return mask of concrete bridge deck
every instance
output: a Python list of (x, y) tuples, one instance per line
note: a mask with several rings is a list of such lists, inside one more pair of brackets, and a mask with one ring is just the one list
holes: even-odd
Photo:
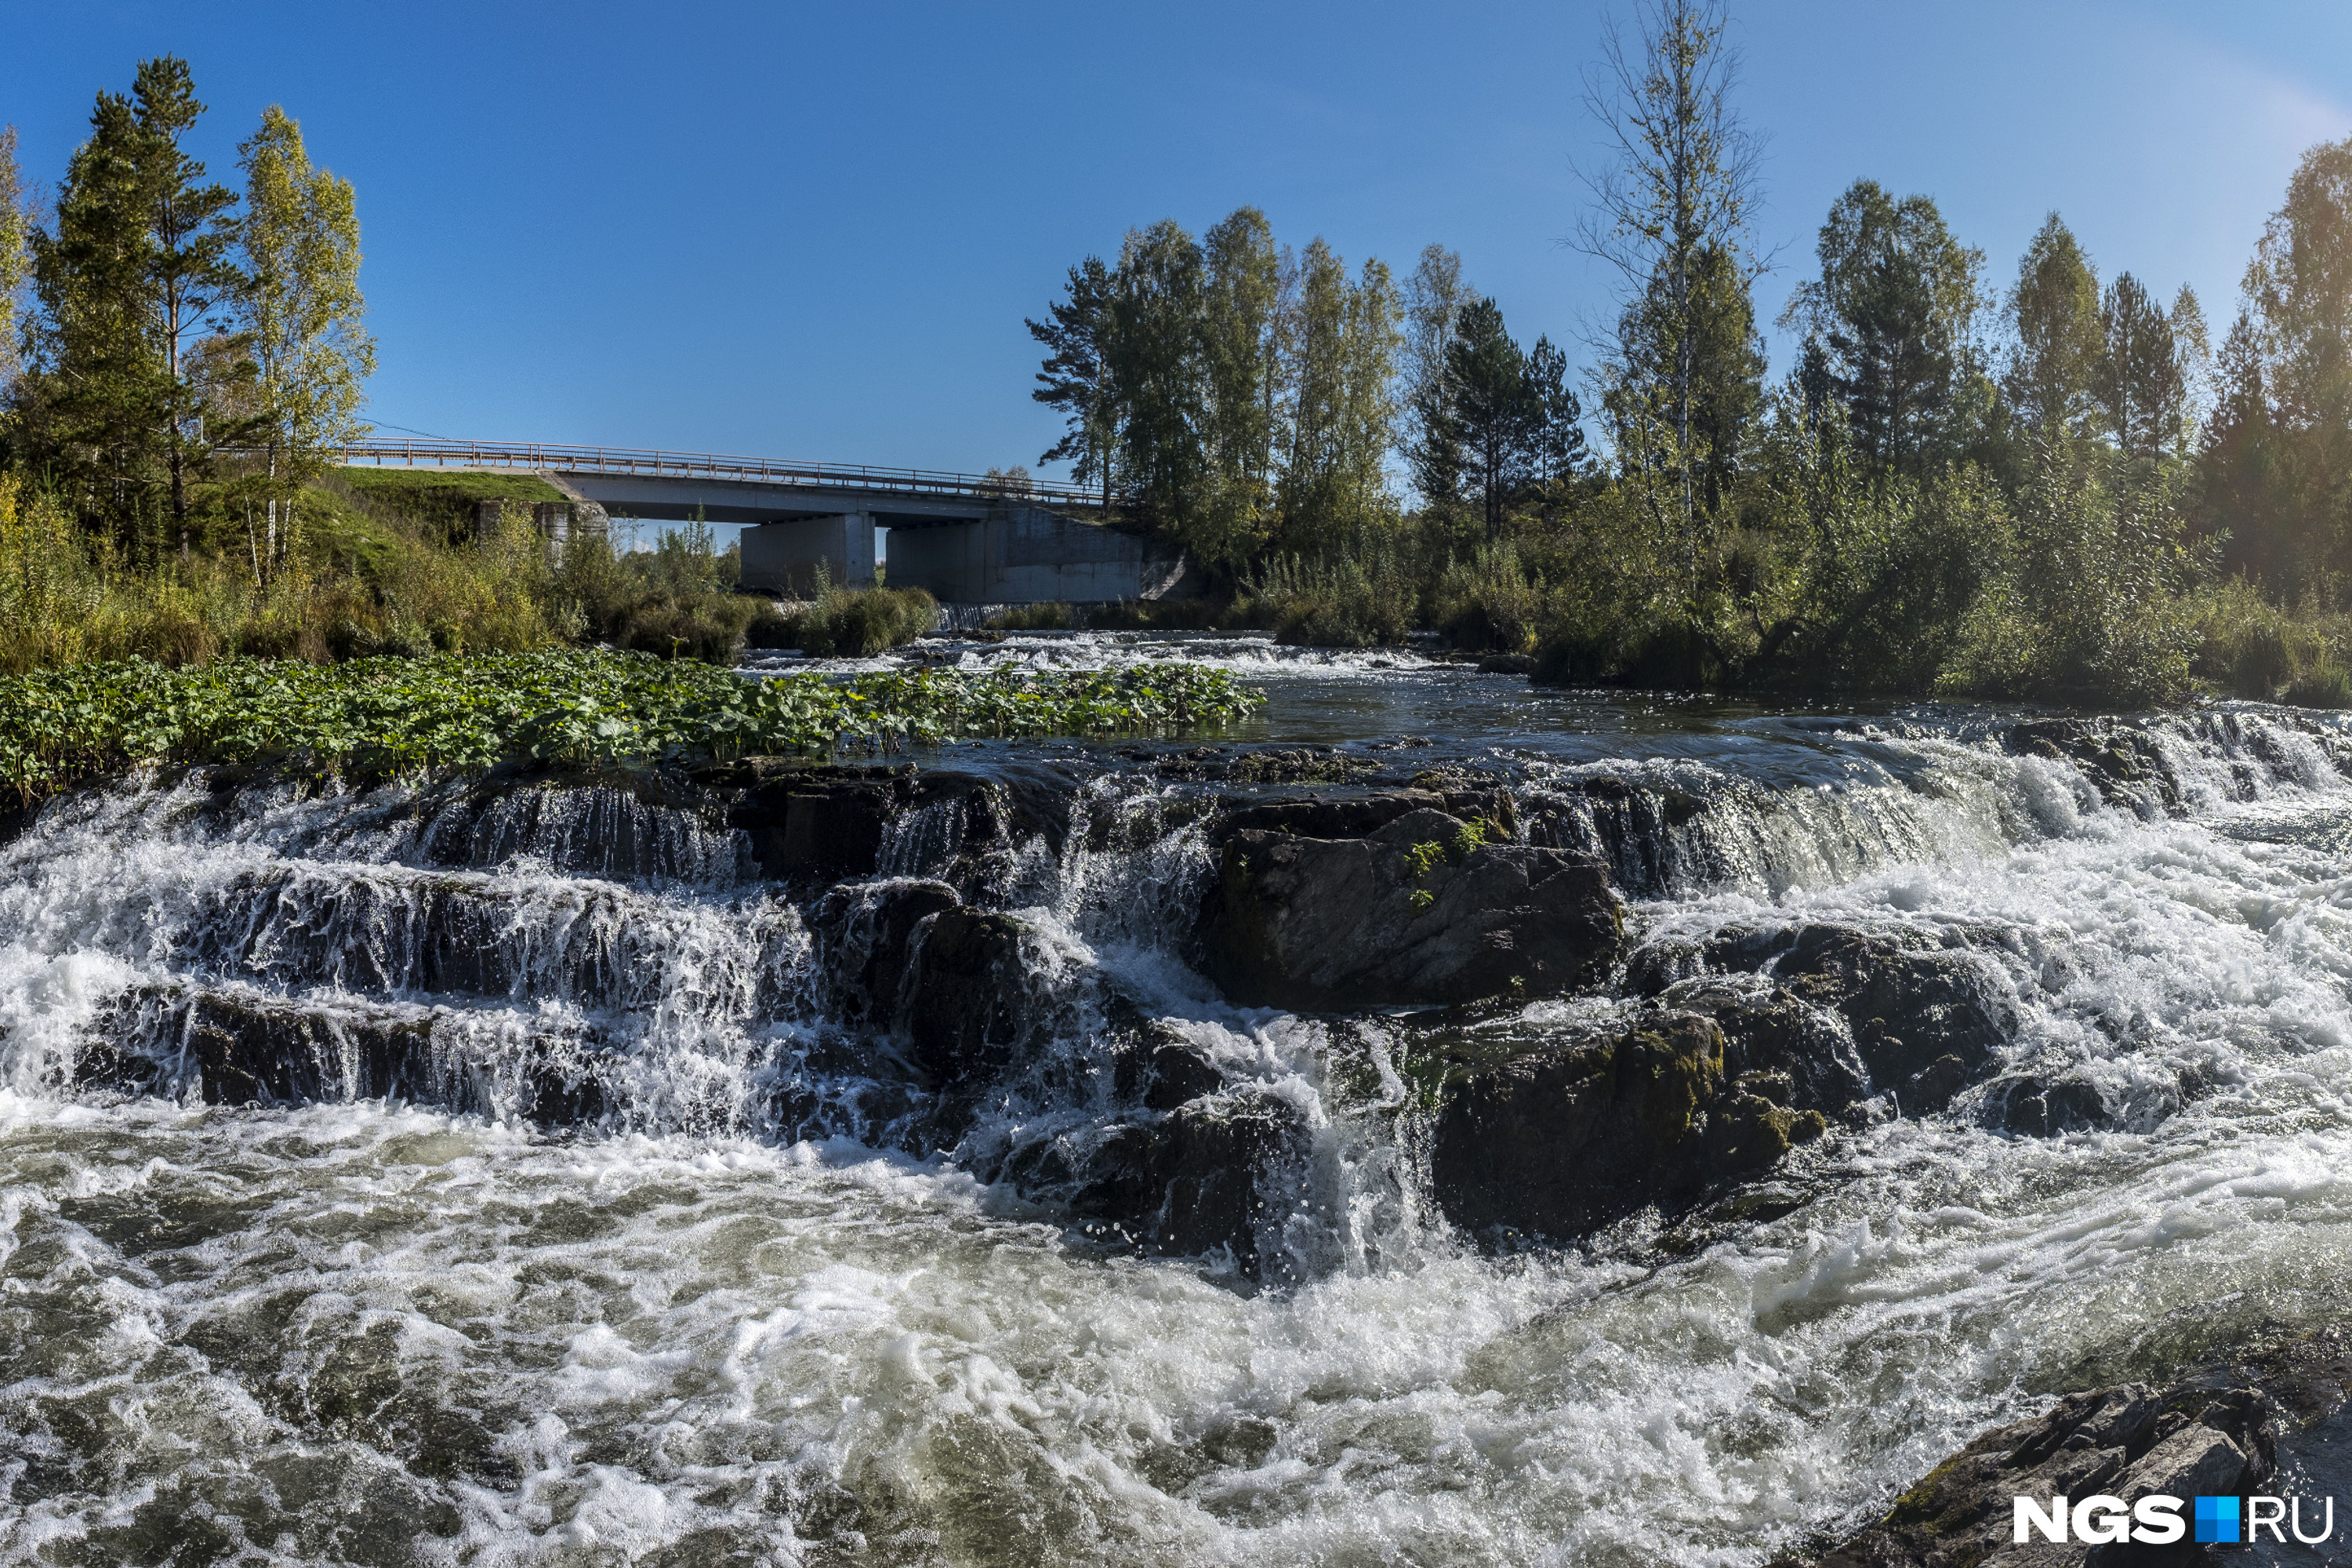
[(877, 530), (891, 530), (888, 580), (893, 586), (924, 586), (946, 603), (1013, 603), (1157, 598), (1179, 590), (1186, 576), (1182, 556), (1139, 535), (1102, 526), (1108, 514), (1098, 493), (1049, 482), (1008, 483), (998, 478), (963, 473), (596, 447), (422, 440), (372, 440), (348, 445), (341, 453), (346, 464), (465, 471), (508, 469), (541, 473), (573, 500), (614, 516), (741, 524), (744, 585), (778, 592), (810, 592), (821, 561), (831, 582), (859, 586), (875, 582)]

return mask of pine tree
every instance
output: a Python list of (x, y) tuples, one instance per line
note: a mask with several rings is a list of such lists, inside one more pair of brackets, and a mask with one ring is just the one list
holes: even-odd
[(189, 484), (201, 474), (215, 445), (239, 433), (219, 419), (218, 366), (234, 360), (213, 342), (244, 280), (234, 261), (233, 193), (205, 179), (205, 166), (184, 152), (181, 142), (202, 112), (184, 61), (166, 57), (140, 62), (131, 98), (101, 91), (92, 113), (92, 135), (74, 155), (59, 195), (55, 231), (34, 237), (33, 268), (42, 313), (37, 397), (40, 435), (71, 471), (102, 490), (119, 528), (135, 529), (152, 486), (163, 485), (180, 552), (189, 552)]
[(233, 303), (245, 280), (235, 261), (235, 195), (224, 184), (205, 183), (205, 167), (184, 151), (181, 142), (205, 108), (195, 99), (186, 62), (172, 56), (141, 62), (132, 89), (141, 132), (142, 189), (152, 245), (147, 282), (165, 374), (162, 416), (172, 516), (182, 557), (189, 554), (188, 482), (201, 468), (222, 431), (207, 417), (214, 412), (208, 388), (192, 373), (191, 350), (223, 328), (216, 313)]
[(1555, 485), (1574, 478), (1585, 466), (1587, 449), (1580, 402), (1567, 380), (1568, 361), (1564, 353), (1550, 343), (1547, 336), (1541, 336), (1527, 355), (1526, 396), (1535, 419), (1529, 447), (1529, 461), (1536, 479)]
[(2126, 271), (2109, 287), (2101, 309), (2104, 346), (2094, 392), (2107, 431), (2123, 451), (2135, 457), (2152, 458), (2177, 448), (2182, 440), (2186, 410), (2186, 387), (2173, 330), (2163, 310), (2132, 275)]
[(1066, 298), (1049, 302), (1047, 322), (1024, 321), (1032, 337), (1049, 351), (1031, 396), (1036, 401), (1063, 411), (1068, 423), (1063, 437), (1039, 458), (1041, 462), (1069, 462), (1076, 484), (1100, 484), (1105, 507), (1110, 505), (1118, 418), (1108, 354), (1113, 280), (1100, 258), (1090, 256), (1069, 270)]
[(91, 136), (72, 154), (57, 199), (53, 226), (31, 235), (32, 268), (38, 308), (34, 359), (19, 405), (32, 443), (62, 476), (79, 482), (119, 531), (131, 535), (156, 475), (156, 441), (165, 373), (150, 320), (151, 238), (143, 191), (142, 131), (129, 98), (101, 90), (91, 115)]
[(1448, 353), (1444, 380), (1446, 412), (1453, 442), (1464, 454), (1472, 499), (1478, 504), (1490, 539), (1499, 534), (1507, 497), (1527, 477), (1528, 458), (1541, 412), (1531, 396), (1527, 358), (1508, 335), (1499, 307), (1490, 298), (1475, 297), (1463, 308)]
[(2017, 282), (2009, 298), (2015, 336), (2003, 389), (2029, 429), (2046, 442), (2062, 442), (2087, 435), (2098, 420), (2108, 346), (2096, 274), (2070, 230), (2053, 210), (2021, 258)]
[(1983, 306), (1981, 251), (1958, 245), (1930, 198), (1914, 195), (1897, 202), (1874, 182), (1862, 179), (1837, 200), (1818, 236), (1820, 276), (1799, 286), (1781, 321), (1801, 328), (1822, 349), (1837, 397), (1845, 405), (1851, 434), (1864, 456), (1883, 468), (1916, 474), (1958, 453), (1962, 444), (1963, 388), (1979, 374), (1974, 327)]
[[(362, 324), (364, 302), (359, 289), (360, 235), (352, 184), (310, 163), (298, 123), (274, 105), (265, 111), (260, 128), (239, 147), (247, 184), (242, 236), (251, 279), (244, 299), (247, 340), (259, 384), (258, 439), (266, 450), (268, 541), (255, 554), (262, 575), (273, 569), (290, 540), (292, 498), (302, 483), (329, 465), (338, 448), (365, 433), (359, 418), (364, 380), (374, 369), (374, 343)], [(288, 529), (279, 527), (281, 505)]]
[(2168, 314), (2184, 391), (2183, 443), (2194, 446), (2210, 410), (2214, 393), (2212, 353), (2205, 315), (2194, 289), (2185, 283), (2177, 293)]

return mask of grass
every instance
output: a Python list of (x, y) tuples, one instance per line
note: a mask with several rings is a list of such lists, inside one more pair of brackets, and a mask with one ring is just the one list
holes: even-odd
[(987, 630), (1070, 630), (1075, 624), (1070, 607), (1066, 603), (1046, 602), (1011, 606), (984, 622)]
[(451, 471), (429, 469), (348, 467), (330, 471), (322, 486), (360, 509), (393, 513), (434, 528), (446, 542), (459, 542), (473, 537), (480, 501), (490, 500), (513, 500), (526, 505), (567, 500), (562, 492), (529, 471)]
[(636, 654), (570, 649), (522, 655), (361, 658), (332, 665), (239, 658), (174, 669), (142, 659), (80, 664), (0, 679), (0, 780), (28, 805), (83, 780), (148, 763), (256, 763), (379, 778), (443, 766), (478, 770), (512, 758), (569, 763), (677, 761), (759, 753), (830, 754), (847, 748), (887, 749), (964, 737), (1171, 733), (1242, 718), (1264, 700), (1224, 672), (1160, 664), (1092, 672), (969, 675), (942, 669), (834, 681), (814, 674), (758, 680), (703, 664)]
[(841, 588), (821, 584), (817, 599), (756, 618), (750, 629), (751, 647), (797, 649), (812, 657), (871, 657), (929, 634), (939, 623), (939, 603), (928, 591), (919, 588)]
[(386, 482), (356, 489), (336, 474), (302, 491), (279, 530), (280, 559), (269, 563), (258, 519), (221, 514), (205, 519), (213, 548), (131, 566), (109, 538), (84, 531), (58, 495), (0, 473), (0, 673), (91, 660), (142, 658), (174, 667), (236, 658), (331, 659), (463, 652), (517, 653), (588, 643), (728, 664), (765, 604), (735, 592), (736, 555), (716, 551), (709, 529), (695, 524), (665, 532), (656, 550), (615, 554), (601, 535), (572, 538), (558, 557), (518, 508), (481, 531), (470, 507), (420, 479), (475, 479), (474, 490), (504, 489), (511, 500), (555, 492), (526, 475), (443, 476), (343, 470)]

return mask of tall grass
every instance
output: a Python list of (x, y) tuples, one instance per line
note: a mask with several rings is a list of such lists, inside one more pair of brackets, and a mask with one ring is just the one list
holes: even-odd
[(497, 523), (452, 543), (447, 508), (412, 517), (384, 499), (398, 489), (334, 486), (308, 489), (298, 504), (299, 541), (266, 579), (243, 548), (182, 560), (168, 553), (142, 569), (127, 564), (109, 539), (84, 531), (58, 496), (0, 473), (0, 671), (13, 673), (95, 660), (142, 658), (175, 668), (236, 657), (335, 660), (373, 656), (528, 652), (587, 642), (718, 663), (730, 662), (764, 603), (734, 593), (735, 555), (717, 552), (707, 526), (672, 531), (655, 551), (615, 553), (602, 535), (574, 537), (556, 562), (530, 516), (511, 506)]
[(763, 609), (751, 633), (751, 647), (797, 649), (812, 657), (871, 657), (929, 634), (939, 623), (938, 600), (925, 589), (854, 588), (835, 585), (822, 559), (815, 564), (815, 599)]
[(2352, 707), (2352, 670), (2347, 670), (2347, 649), (2352, 647), (2352, 616), (2323, 611), (2315, 602), (2308, 602), (2294, 612), (2265, 600), (2252, 584), (2239, 576), (2222, 584), (2197, 605), (2196, 626), (2200, 643), (2191, 668), (2197, 679), (2211, 689), (2239, 697), (2326, 708)]
[(1308, 646), (1355, 647), (1402, 642), (1413, 628), (1419, 598), (1412, 573), (1387, 535), (1368, 531), (1356, 536), (1346, 549), (1318, 557), (1277, 556), (1240, 583), (1236, 607), (1248, 620), (1274, 630), (1280, 641)]
[(1545, 618), (1548, 598), (1542, 584), (1525, 570), (1516, 542), (1507, 540), (1479, 546), (1468, 560), (1449, 560), (1432, 596), (1432, 620), (1455, 647), (1477, 651), (1524, 653), (1533, 648), (1539, 623)]

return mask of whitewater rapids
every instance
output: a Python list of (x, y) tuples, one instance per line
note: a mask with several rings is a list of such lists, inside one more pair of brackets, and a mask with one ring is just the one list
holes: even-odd
[[(1598, 771), (1699, 803), (1680, 823), (1597, 822), (1648, 944), (1765, 918), (2000, 929), (2026, 1019), (2009, 1060), (2077, 1072), (2116, 1112), (2105, 1131), (2021, 1137), (1969, 1110), (1841, 1131), (1771, 1173), (1780, 1217), (1676, 1230), (1641, 1215), (1577, 1250), (1488, 1257), (1449, 1230), (1426, 1197), (1413, 1117), (1338, 1060), (1331, 1023), (1230, 1007), (1176, 959), (1172, 932), (1207, 866), (1195, 826), (1032, 853), (1005, 898), (1052, 937), (1046, 982), (1082, 1004), (1109, 984), (1312, 1112), (1317, 1238), (1295, 1278), (1260, 1289), (1202, 1261), (1128, 1257), (940, 1156), (778, 1137), (767, 1110), (776, 1061), (823, 1025), (802, 915), (747, 876), (736, 844), (669, 823), (652, 873), (598, 863), (614, 800), (457, 844), (387, 799), (255, 790), (225, 816), (203, 779), (143, 779), (50, 807), (0, 858), (0, 1557), (32, 1563), (1753, 1563), (1856, 1524), (1960, 1443), (2067, 1388), (2172, 1371), (2242, 1337), (2342, 1319), (2352, 1269), (2352, 741), (2336, 721), (2252, 709), (2155, 723), (2179, 799), (2109, 801), (2075, 764), (2004, 751), (1985, 712), (1771, 715), (1551, 693), (1412, 658), (1297, 662), (1218, 647), (1276, 692), (1247, 740), (1361, 745), (1444, 730), (1444, 752), (1507, 770), (1528, 809)], [(411, 1019), (486, 1086), (468, 1114), (373, 1100), (253, 1110), (75, 1083), (90, 1031), (127, 997), (195, 984), (339, 1015)], [(621, 1054), (622, 1109), (579, 1131), (541, 1131), (502, 1110), (500, 1063), (526, 1037)], [(396, 910), (426, 895), (474, 900), (516, 978), (507, 994), (435, 992), (403, 967)], [(1085, 776), (1079, 810), (1150, 821), (1171, 787), (1108, 749), (1045, 748)], [(1538, 1034), (1581, 1003), (1542, 1002), (1498, 1026)], [(1107, 639), (1041, 639), (1018, 657), (1079, 658)], [(1369, 1019), (1384, 1050), (1410, 1052), (1412, 1020)], [(372, 925), (317, 938), (366, 888)]]

